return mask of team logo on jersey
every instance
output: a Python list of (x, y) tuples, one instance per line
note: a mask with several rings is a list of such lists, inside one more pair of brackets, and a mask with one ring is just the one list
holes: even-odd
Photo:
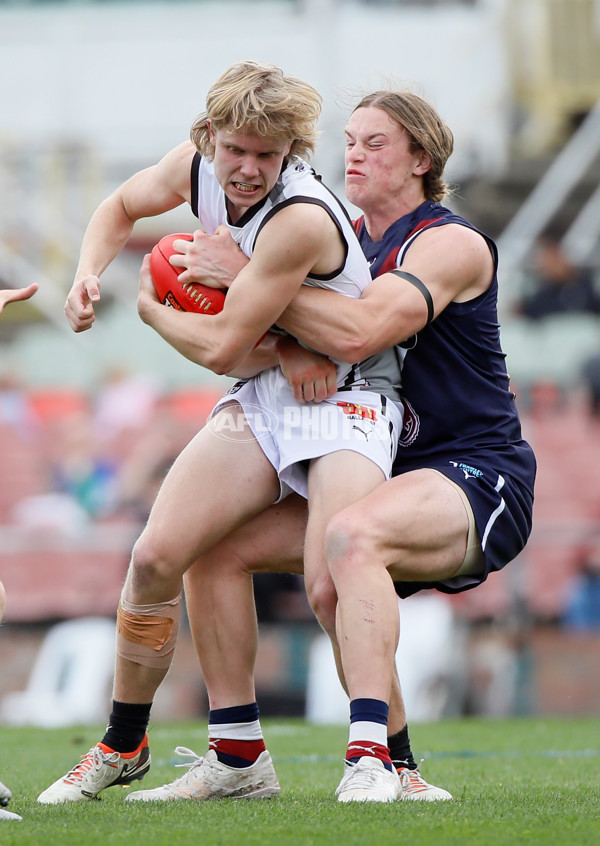
[(402, 398), (401, 402), (404, 410), (403, 415), (403, 424), (398, 443), (402, 447), (408, 447), (414, 443), (419, 433), (420, 427), (420, 420), (419, 416), (408, 400)]
[(226, 393), (228, 395), (235, 394), (245, 385), (248, 380), (239, 380), (230, 387)]
[(461, 462), (450, 461), (449, 463), (453, 466), (461, 470), (465, 474), (465, 479), (474, 478), (479, 478), (483, 476), (483, 471)]

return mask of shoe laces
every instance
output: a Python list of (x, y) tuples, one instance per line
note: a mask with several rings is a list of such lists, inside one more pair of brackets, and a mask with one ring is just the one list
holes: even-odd
[(173, 784), (186, 784), (189, 779), (196, 774), (194, 771), (203, 766), (210, 767), (212, 762), (207, 761), (204, 756), (200, 756), (192, 750), (186, 747), (179, 746), (175, 748), (175, 753), (181, 757), (192, 758), (192, 760), (174, 764), (177, 767), (185, 767), (188, 771), (178, 778)]
[(346, 761), (345, 763), (348, 769), (338, 789), (338, 793), (345, 789), (351, 780), (352, 788), (364, 789), (368, 789), (378, 784), (384, 771), (378, 767), (374, 767), (354, 762)]
[(401, 768), (398, 772), (404, 789), (413, 788), (417, 788), (428, 787), (427, 783), (416, 768), (416, 770), (411, 770), (407, 768)]
[(97, 746), (90, 749), (86, 754), (82, 756), (80, 762), (62, 779), (65, 783), (74, 785), (82, 782), (85, 776), (93, 769), (98, 770), (104, 762), (114, 765), (118, 761), (119, 753), (113, 751), (109, 756), (105, 753)]

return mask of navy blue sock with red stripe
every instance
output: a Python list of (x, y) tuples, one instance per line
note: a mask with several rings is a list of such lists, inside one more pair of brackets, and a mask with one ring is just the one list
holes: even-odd
[(366, 698), (352, 700), (350, 704), (350, 726), (346, 760), (354, 764), (362, 757), (374, 757), (379, 759), (389, 771), (393, 772), (394, 769), (387, 744), (387, 727), (389, 708), (386, 702), (379, 700)]
[(211, 710), (209, 714), (209, 747), (215, 750), (218, 760), (225, 765), (236, 768), (245, 768), (252, 765), (266, 748), (259, 719), (259, 711), (258, 706), (256, 702), (247, 705)]

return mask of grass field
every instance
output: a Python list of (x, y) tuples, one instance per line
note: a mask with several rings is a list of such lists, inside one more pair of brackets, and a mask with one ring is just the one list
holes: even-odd
[[(23, 816), (23, 822), (0, 822), (0, 844), (66, 846), (108, 846), (126, 844), (188, 846), (312, 846), (334, 844), (345, 846), (428, 846), (533, 844), (583, 846), (600, 844), (600, 722), (596, 720), (497, 720), (464, 719), (412, 726), (411, 737), (416, 756), (426, 758), (421, 768), (425, 778), (450, 790), (456, 799), (450, 803), (399, 802), (392, 805), (339, 805), (333, 794), (341, 775), (347, 730), (342, 727), (313, 727), (298, 721), (262, 721), (282, 787), (280, 798), (261, 801), (225, 800), (203, 803), (123, 804), (125, 789), (117, 787), (102, 793), (102, 800), (62, 806), (41, 806), (35, 802), (39, 792), (71, 767), (101, 736), (100, 728), (48, 730), (0, 727), (0, 777), (15, 794), (10, 808)], [(150, 735), (153, 764), (150, 773), (136, 786), (151, 787), (173, 779), (184, 771), (174, 769), (174, 746), (185, 745), (202, 754), (206, 745), (206, 725), (156, 724)]]

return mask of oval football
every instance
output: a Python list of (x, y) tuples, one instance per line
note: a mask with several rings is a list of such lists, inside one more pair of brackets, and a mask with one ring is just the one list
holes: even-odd
[(173, 242), (179, 239), (192, 240), (192, 236), (188, 233), (176, 233), (162, 237), (151, 251), (150, 262), (151, 272), (157, 294), (162, 303), (182, 311), (204, 314), (218, 314), (223, 308), (227, 289), (214, 288), (198, 283), (181, 283), (178, 278), (182, 270), (170, 264), (169, 260), (170, 256), (177, 252), (173, 247)]

